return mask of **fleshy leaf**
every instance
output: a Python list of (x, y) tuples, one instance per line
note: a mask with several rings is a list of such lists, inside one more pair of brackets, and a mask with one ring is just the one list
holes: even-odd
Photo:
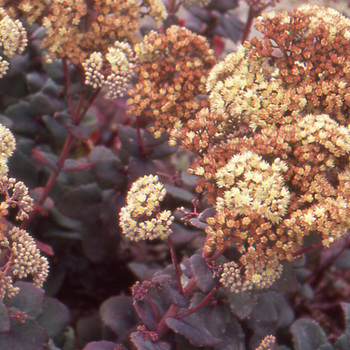
[(133, 308), (133, 298), (126, 296), (116, 296), (108, 299), (101, 305), (100, 310), (100, 314), (102, 322), (112, 330), (118, 337), (118, 338), (122, 338), (136, 323), (136, 315)]
[(294, 318), (294, 314), (292, 310), (283, 295), (279, 293), (272, 291), (261, 293), (258, 299), (257, 304), (254, 309), (249, 318), (248, 323), (252, 329), (256, 329), (264, 327), (272, 331), (272, 330), (285, 327), (289, 325), (293, 322)]
[(342, 302), (340, 304), (342, 308), (344, 314), (345, 326), (345, 333), (349, 338), (350, 341), (350, 303)]
[(131, 127), (122, 125), (118, 125), (117, 132), (118, 130), (118, 136), (123, 146), (124, 151), (125, 150), (131, 155), (135, 157), (139, 157), (141, 155), (140, 150), (139, 137), (136, 129)]
[[(164, 311), (160, 305), (156, 300), (152, 299), (153, 307), (152, 306), (147, 298), (142, 299), (144, 300), (138, 301), (134, 300), (134, 307), (137, 313), (141, 319), (142, 321), (149, 330), (154, 331), (156, 330), (157, 323), (160, 318), (164, 315)], [(157, 315), (155, 314), (155, 310), (157, 311)]]
[(181, 307), (187, 307), (189, 302), (188, 299), (184, 298), (180, 293), (178, 290), (176, 281), (172, 281), (166, 283), (159, 289), (157, 291), (159, 295), (162, 299), (164, 301), (168, 304), (170, 305), (172, 304)]
[(346, 249), (346, 250), (342, 252), (340, 256), (336, 259), (335, 263), (334, 263), (337, 268), (344, 270), (350, 269), (350, 249)]
[(11, 332), (4, 333), (0, 333), (0, 350), (46, 350), (47, 348), (48, 336), (43, 327), (38, 324), (34, 319), (29, 318), (22, 324), (18, 324), (17, 320), (11, 322)]
[(114, 186), (122, 186), (125, 182), (125, 175), (120, 171), (121, 167), (121, 162), (119, 158), (109, 149), (104, 146), (96, 146), (92, 151), (89, 156), (88, 160), (93, 164), (91, 169), (99, 184), (103, 188), (110, 188)]
[(299, 319), (295, 321), (291, 327), (291, 331), (293, 336), (294, 349), (297, 350), (333, 350), (333, 348), (327, 340), (326, 336), (324, 332), (318, 323), (312, 320), (308, 319)]
[(207, 324), (209, 329), (214, 336), (222, 340), (222, 343), (215, 346), (214, 350), (245, 350), (245, 337), (241, 326), (239, 322), (230, 313), (224, 305), (219, 305), (209, 312)]
[(10, 319), (7, 308), (6, 307), (3, 302), (0, 302), (0, 333), (9, 331), (10, 327)]
[(44, 291), (36, 287), (32, 283), (19, 281), (15, 283), (15, 286), (21, 288), (18, 294), (10, 299), (7, 306), (16, 308), (16, 309), (24, 312), (31, 317), (36, 318), (42, 315), (43, 311)]
[(230, 309), (233, 314), (240, 320), (246, 319), (251, 313), (255, 306), (257, 302), (257, 293), (253, 291), (248, 291), (237, 293), (233, 293), (227, 290), (226, 293), (226, 298)]
[(97, 184), (91, 184), (78, 186), (64, 193), (57, 203), (59, 210), (65, 215), (71, 218), (79, 220), (86, 220), (86, 222), (90, 222), (95, 221), (99, 217), (102, 200), (102, 193), (100, 189)]
[(84, 350), (120, 350), (124, 348), (125, 347), (118, 347), (118, 344), (108, 341), (98, 341), (96, 342), (92, 342), (86, 345), (83, 349)]
[(57, 159), (58, 159), (56, 155), (46, 152), (40, 151), (36, 149), (33, 149), (32, 152), (36, 160), (53, 171), (58, 171), (57, 163)]
[(190, 201), (194, 198), (194, 194), (189, 191), (182, 188), (167, 184), (165, 184), (165, 187), (168, 195), (178, 200), (186, 202), (192, 202)]
[(196, 254), (191, 257), (191, 268), (193, 275), (195, 281), (197, 286), (203, 293), (207, 293), (213, 289), (217, 283), (217, 280), (213, 277), (213, 273), (211, 269), (207, 266), (204, 260), (199, 254)]
[(60, 334), (68, 323), (70, 318), (69, 311), (67, 307), (56, 299), (49, 297), (45, 297), (43, 304), (43, 313), (37, 320), (46, 330), (49, 336), (53, 338)]
[(98, 312), (94, 313), (94, 314), (79, 318), (76, 326), (76, 330), (80, 346), (83, 346), (98, 339), (102, 339), (102, 325), (100, 317)]
[(66, 159), (66, 160), (62, 169), (63, 172), (67, 172), (82, 171), (87, 169), (91, 167), (93, 165), (90, 163), (88, 163), (84, 161), (72, 159)]
[(172, 318), (167, 318), (166, 323), (174, 332), (183, 335), (192, 345), (197, 346), (213, 346), (217, 345), (221, 343), (220, 339), (213, 336), (209, 330), (203, 318), (196, 314), (192, 314), (188, 316), (180, 319)]
[(171, 348), (170, 344), (163, 342), (158, 342), (156, 343), (150, 340), (146, 340), (140, 335), (136, 332), (133, 332), (130, 337), (132, 342), (136, 347), (139, 350), (171, 350)]
[(342, 334), (341, 337), (340, 335), (334, 345), (335, 350), (348, 350), (350, 349), (350, 345), (349, 338), (346, 334)]

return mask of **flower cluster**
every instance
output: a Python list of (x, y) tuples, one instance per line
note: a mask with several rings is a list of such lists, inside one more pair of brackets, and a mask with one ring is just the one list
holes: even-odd
[(120, 226), (125, 235), (132, 240), (137, 241), (149, 239), (151, 240), (159, 238), (163, 239), (169, 236), (172, 232), (171, 227), (174, 218), (169, 210), (160, 211), (160, 202), (162, 202), (166, 194), (166, 191), (163, 185), (158, 180), (157, 176), (150, 175), (140, 178), (134, 182), (127, 195), (126, 201), (127, 205), (120, 210)]
[[(13, 20), (6, 12), (3, 8), (0, 8), (0, 46), (5, 57), (10, 58), (15, 54), (21, 54), (24, 50), (27, 44), (27, 35), (25, 30), (22, 24), (19, 20)], [(8, 61), (4, 60), (4, 58), (0, 55), (0, 78), (3, 77), (8, 69), (9, 65)]]
[(276, 340), (275, 336), (271, 335), (268, 335), (264, 337), (264, 338), (261, 342), (258, 348), (255, 349), (258, 350), (270, 350), (274, 349), (274, 345), (276, 341)]
[[(350, 21), (334, 10), (305, 5), (293, 11), (278, 14), (270, 13), (258, 18), (256, 27), (264, 34), (262, 40), (254, 38), (215, 66), (209, 75), (207, 84), (210, 105), (208, 110), (200, 111), (193, 120), (190, 130), (185, 130), (183, 145), (198, 153), (199, 158), (192, 166), (189, 172), (199, 176), (198, 192), (207, 192), (208, 201), (215, 206), (216, 214), (207, 220), (208, 224), (205, 251), (209, 254), (235, 244), (241, 255), (238, 262), (230, 262), (224, 267), (221, 283), (234, 291), (269, 286), (280, 274), (281, 262), (285, 260), (292, 261), (309, 233), (318, 233), (322, 244), (327, 247), (333, 242), (345, 235), (350, 224), (350, 160), (349, 97)], [(199, 151), (203, 135), (204, 151)], [(203, 133), (201, 125), (210, 127)], [(279, 272), (272, 275), (268, 271)]]
[(135, 51), (138, 56), (139, 64), (136, 69), (139, 78), (138, 82), (133, 89), (129, 91), (131, 97), (128, 101), (130, 113), (136, 116), (143, 114), (154, 118), (154, 126), (150, 129), (155, 132), (155, 136), (159, 137), (165, 131), (172, 132), (173, 139), (177, 139), (175, 129), (179, 130), (185, 128), (188, 121), (193, 118), (195, 112), (206, 105), (206, 101), (199, 96), (205, 93), (206, 76), (215, 62), (214, 54), (205, 38), (194, 33), (187, 29), (174, 25), (167, 29), (165, 33), (161, 34), (151, 31), (140, 44), (135, 45)]
[(50, 1), (44, 0), (0, 0), (0, 6), (4, 7), (11, 17), (16, 18), (22, 15), (26, 18), (29, 23), (31, 24), (37, 21), (42, 18), (45, 9)]
[[(134, 53), (129, 43), (116, 41), (112, 47), (109, 47), (104, 60), (101, 52), (93, 52), (88, 59), (82, 64), (85, 72), (85, 83), (95, 88), (106, 86), (108, 86), (109, 91), (107, 97), (113, 99), (124, 96), (122, 95), (127, 89), (134, 72), (135, 64), (135, 58)], [(106, 67), (106, 60), (108, 63), (109, 67)]]
[(0, 226), (0, 254), (1, 258), (0, 281), (0, 299), (2, 300), (5, 296), (11, 297), (18, 293), (18, 288), (14, 287), (13, 282), (16, 275), (19, 279), (32, 276), (33, 282), (36, 286), (41, 287), (48, 276), (48, 262), (46, 258), (41, 256), (34, 240), (27, 232), (16, 227), (8, 230), (4, 218), (8, 213), (9, 208), (18, 208), (16, 219), (22, 220), (28, 217), (28, 213), (32, 210), (33, 199), (29, 197), (27, 188), (23, 183), (7, 177), (7, 160), (11, 155), (15, 147), (14, 137), (8, 129), (0, 124), (0, 152), (1, 166), (0, 193), (3, 197), (0, 207), (0, 215), (2, 219)]
[(50, 1), (44, 0), (18, 0), (12, 1), (0, 0), (0, 5), (4, 6), (12, 14), (16, 16), (22, 15), (31, 23), (35, 22), (45, 27), (46, 35), (42, 42), (43, 47), (48, 51), (46, 58), (49, 63), (52, 59), (67, 57), (73, 64), (78, 65), (85, 61), (92, 52), (99, 52), (106, 53), (106, 48), (116, 40), (136, 41), (136, 32), (140, 27), (139, 19), (145, 15), (151, 16), (159, 24), (168, 16), (162, 0), (146, 0), (142, 1), (128, 0), (113, 1), (105, 0), (96, 0), (92, 2), (87, 0), (54, 0)]

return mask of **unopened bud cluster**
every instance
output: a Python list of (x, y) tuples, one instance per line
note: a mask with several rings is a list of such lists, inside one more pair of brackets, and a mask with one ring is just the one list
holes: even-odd
[[(13, 286), (14, 280), (17, 278), (21, 279), (31, 276), (34, 284), (38, 287), (42, 286), (48, 275), (49, 268), (47, 259), (41, 256), (34, 240), (26, 231), (14, 226), (10, 231), (5, 223), (0, 223), (0, 261), (2, 268), (0, 274), (0, 301), (5, 297), (12, 297), (18, 293), (19, 289)], [(7, 161), (15, 148), (15, 141), (13, 136), (9, 130), (0, 124), (0, 156), (1, 164), (0, 171), (1, 175), (0, 180), (0, 193), (4, 198), (0, 205), (0, 215), (3, 217), (7, 215), (9, 208), (15, 208), (18, 210), (16, 220), (24, 220), (32, 209), (33, 200), (28, 194), (28, 188), (21, 182), (16, 182), (16, 179), (8, 178)]]

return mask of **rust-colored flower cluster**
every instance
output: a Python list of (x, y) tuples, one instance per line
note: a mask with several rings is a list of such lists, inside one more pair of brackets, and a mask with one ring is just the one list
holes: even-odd
[(167, 15), (165, 7), (161, 0), (149, 0), (145, 1), (125, 0), (114, 1), (104, 0), (96, 0), (92, 1), (84, 0), (23, 0), (11, 1), (1, 0), (0, 5), (2, 4), (13, 14), (18, 16), (19, 12), (31, 23), (35, 22), (45, 27), (46, 34), (42, 42), (43, 47), (49, 52), (46, 57), (48, 61), (58, 58), (68, 58), (73, 64), (78, 65), (85, 61), (91, 53), (96, 51), (105, 54), (108, 47), (116, 40), (126, 40), (130, 42), (136, 42), (136, 32), (140, 27), (139, 19), (146, 14), (153, 17), (158, 24), (165, 20)]
[[(257, 28), (264, 35), (261, 40), (254, 38), (215, 66), (208, 77), (209, 109), (199, 112), (191, 123), (191, 130), (185, 130), (183, 145), (199, 153), (199, 158), (192, 166), (190, 172), (199, 176), (198, 192), (206, 191), (209, 202), (215, 205), (216, 215), (208, 219), (207, 236), (205, 251), (209, 254), (235, 244), (241, 254), (240, 260), (224, 266), (221, 282), (234, 291), (269, 286), (280, 274), (281, 262), (293, 260), (309, 234), (318, 233), (322, 244), (327, 247), (333, 242), (346, 234), (350, 223), (350, 131), (349, 127), (350, 79), (350, 21), (334, 10), (313, 6), (304, 5), (291, 12), (269, 13), (257, 19)], [(203, 132), (206, 123), (210, 127)], [(205, 147), (200, 151), (201, 141)]]
[(174, 25), (167, 29), (163, 35), (152, 31), (144, 38), (143, 42), (135, 46), (135, 51), (139, 59), (139, 64), (136, 70), (139, 77), (138, 82), (133, 89), (128, 92), (132, 96), (128, 101), (131, 114), (138, 116), (143, 113), (154, 118), (154, 126), (150, 129), (155, 132), (155, 136), (159, 137), (165, 131), (172, 132), (172, 136), (175, 141), (179, 138), (176, 131), (181, 131), (185, 128), (188, 121), (194, 117), (195, 112), (206, 105), (206, 100), (200, 99), (200, 95), (206, 93), (206, 77), (215, 62), (214, 54), (205, 38), (194, 33), (187, 29)]

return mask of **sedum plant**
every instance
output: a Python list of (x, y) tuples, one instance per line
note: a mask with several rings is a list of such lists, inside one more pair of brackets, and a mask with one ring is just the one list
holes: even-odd
[[(348, 85), (349, 19), (333, 9), (305, 4), (290, 12), (266, 12), (276, 1), (247, 1), (248, 12), (243, 20), (234, 13), (239, 3), (231, 0), (206, 1), (152, 0), (138, 1), (0, 0), (1, 67), (0, 94), (0, 180), (1, 204), (0, 349), (59, 349), (63, 350), (148, 349), (206, 349), (301, 350), (349, 348), (349, 181), (349, 99)], [(224, 47), (233, 40), (238, 48), (231, 53)], [(249, 38), (253, 22), (260, 37)]]

